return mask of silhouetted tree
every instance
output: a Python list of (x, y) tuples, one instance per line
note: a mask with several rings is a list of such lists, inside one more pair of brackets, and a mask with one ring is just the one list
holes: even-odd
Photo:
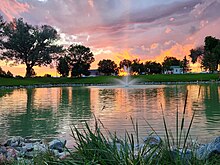
[(90, 74), (89, 70), (90, 66), (90, 64), (84, 63), (74, 63), (72, 66), (71, 77), (81, 77), (82, 75), (89, 76)]
[(105, 74), (106, 75), (110, 75), (117, 72), (117, 64), (115, 64), (115, 62), (109, 59), (105, 60), (107, 59), (102, 59), (104, 60), (99, 61), (98, 66), (98, 71)]
[(162, 66), (159, 62), (158, 64), (156, 61), (151, 62), (153, 61), (147, 61), (147, 63), (146, 61), (144, 66), (145, 68), (145, 72), (149, 74), (160, 74), (162, 71)]
[(189, 55), (191, 59), (192, 63), (193, 63), (197, 62), (198, 58), (200, 62), (201, 61), (203, 56), (204, 56), (204, 46), (201, 46), (194, 49), (191, 49), (190, 51), (190, 55)]
[(143, 63), (140, 62), (140, 59), (136, 59), (132, 61), (131, 68), (132, 71), (137, 73), (140, 74), (143, 72), (144, 72), (144, 67)]
[(188, 61), (185, 55), (184, 58), (181, 62), (181, 66), (183, 69), (183, 73), (187, 73), (189, 70), (189, 59)]
[(130, 60), (126, 59), (125, 59), (121, 61), (120, 60), (119, 67), (121, 69), (125, 67), (128, 67), (126, 68), (131, 67), (132, 62)]
[(93, 53), (89, 50), (91, 49), (82, 45), (70, 45), (70, 47), (68, 49), (68, 53), (67, 55), (70, 61), (71, 71), (71, 76), (74, 77), (82, 77), (80, 76), (85, 75), (87, 76), (91, 73), (89, 72), (90, 64), (95, 61), (94, 60)]
[(41, 27), (35, 26), (33, 26), (27, 23), (23, 22), (22, 18), (18, 19), (15, 19), (11, 22), (7, 23), (4, 28), (3, 34), (4, 40), (1, 40), (2, 43), (6, 51), (4, 51), (2, 55), (4, 60), (8, 61), (12, 60), (16, 64), (25, 64), (26, 66), (26, 77), (31, 77), (32, 73), (31, 73), (34, 66), (39, 66), (43, 65), (46, 66), (51, 63), (52, 59), (51, 54), (56, 53), (61, 51), (61, 47), (54, 44), (54, 43), (58, 38), (59, 37), (56, 30), (50, 26), (48, 25), (42, 25)]
[(216, 37), (208, 36), (205, 39), (205, 45), (203, 46), (198, 47), (194, 49), (190, 50), (190, 55), (189, 55), (191, 58), (193, 63), (197, 62), (197, 59), (200, 59), (200, 62), (202, 66), (205, 70), (209, 70), (209, 71), (213, 72), (218, 70), (218, 66), (220, 63), (220, 40), (215, 38)]
[(173, 66), (180, 66), (181, 65), (181, 61), (179, 60), (175, 57), (165, 57), (163, 62), (162, 63), (163, 69), (166, 70), (170, 70), (170, 67)]
[(62, 77), (68, 77), (69, 76), (70, 66), (69, 66), (67, 57), (66, 56), (64, 57), (60, 57), (58, 60), (57, 70), (59, 74), (61, 74)]

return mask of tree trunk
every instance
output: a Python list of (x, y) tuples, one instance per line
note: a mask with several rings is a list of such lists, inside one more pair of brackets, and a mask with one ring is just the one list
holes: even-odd
[(26, 69), (26, 73), (25, 77), (30, 78), (32, 75), (32, 67), (29, 65), (27, 65)]

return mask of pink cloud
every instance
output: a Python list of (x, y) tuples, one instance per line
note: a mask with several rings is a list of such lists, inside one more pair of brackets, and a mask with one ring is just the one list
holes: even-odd
[(16, 0), (1, 0), (0, 11), (6, 16), (8, 20), (12, 20), (15, 17), (19, 17), (20, 15), (20, 13), (27, 12), (30, 6), (26, 3), (21, 3)]

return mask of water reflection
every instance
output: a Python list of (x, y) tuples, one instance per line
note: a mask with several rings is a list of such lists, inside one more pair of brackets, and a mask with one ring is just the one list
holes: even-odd
[(19, 135), (24, 136), (31, 136), (42, 138), (47, 138), (60, 136), (70, 140), (70, 126), (74, 125), (80, 128), (84, 126), (85, 121), (92, 125), (93, 116), (92, 113), (104, 123), (105, 127), (112, 131), (117, 131), (119, 135), (123, 136), (125, 129), (129, 131), (133, 131), (130, 119), (132, 117), (138, 120), (140, 128), (140, 136), (144, 136), (151, 131), (147, 125), (145, 119), (149, 122), (160, 135), (164, 134), (161, 109), (164, 110), (169, 127), (173, 131), (175, 131), (175, 124), (176, 110), (178, 109), (180, 116), (184, 107), (186, 91), (189, 90), (186, 111), (186, 122), (189, 122), (194, 111), (196, 111), (196, 116), (191, 134), (204, 140), (219, 135), (220, 131), (218, 127), (220, 123), (220, 86), (217, 84), (211, 84), (209, 85), (174, 85), (148, 86), (148, 88), (139, 88), (135, 89), (129, 88), (110, 88), (98, 87), (94, 88), (80, 87), (48, 88), (23, 89), (5, 90), (0, 90), (0, 131), (2, 135), (1, 140), (11, 136)]

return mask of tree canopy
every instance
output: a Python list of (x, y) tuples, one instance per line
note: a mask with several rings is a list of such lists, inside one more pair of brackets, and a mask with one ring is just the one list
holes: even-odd
[(147, 63), (146, 61), (144, 66), (145, 68), (145, 72), (149, 74), (160, 74), (162, 71), (162, 65), (161, 64), (156, 62), (157, 61), (147, 61)]
[(189, 70), (189, 59), (188, 61), (185, 55), (183, 59), (181, 62), (181, 66), (183, 69), (183, 73), (187, 73)]
[(34, 66), (39, 66), (43, 65), (46, 66), (51, 63), (52, 59), (51, 54), (61, 52), (61, 47), (54, 44), (54, 43), (59, 37), (57, 31), (49, 25), (43, 25), (39, 27), (37, 26), (33, 26), (29, 24), (24, 22), (22, 18), (18, 19), (15, 19), (11, 22), (5, 24), (3, 30), (3, 36), (1, 40), (5, 50), (2, 55), (2, 59), (8, 61), (14, 61), (14, 64), (26, 64), (26, 77), (30, 77)]
[(163, 69), (168, 70), (170, 70), (170, 67), (173, 66), (180, 66), (181, 65), (181, 61), (179, 60), (175, 57), (170, 57), (166, 56), (164, 59), (164, 61), (162, 63)]
[(131, 68), (132, 71), (137, 73), (140, 74), (143, 72), (144, 72), (144, 64), (140, 62), (140, 59), (135, 59), (132, 61)]
[(132, 61), (128, 60), (129, 59), (125, 59), (121, 61), (120, 60), (119, 67), (121, 69), (125, 67), (128, 67), (126, 68), (131, 67)]
[(71, 76), (74, 77), (82, 77), (80, 76), (84, 75), (88, 76), (90, 74), (89, 70), (91, 63), (95, 60), (93, 56), (94, 56), (92, 52), (89, 50), (91, 49), (82, 45), (70, 45), (68, 49), (67, 57), (69, 58), (69, 63), (71, 67)]
[(117, 64), (115, 64), (115, 62), (109, 59), (105, 60), (107, 59), (102, 59), (104, 60), (99, 61), (98, 66), (98, 71), (105, 74), (105, 75), (109, 75), (113, 74), (117, 72)]
[(216, 37), (208, 36), (207, 36), (204, 41), (205, 45), (203, 46), (198, 47), (190, 50), (190, 55), (189, 55), (191, 58), (193, 63), (197, 62), (199, 58), (199, 62), (200, 62), (202, 67), (206, 70), (213, 72), (218, 70), (218, 66), (220, 63), (220, 40), (215, 38)]
[(57, 70), (59, 74), (61, 74), (62, 77), (68, 77), (69, 75), (70, 67), (68, 62), (68, 58), (65, 56), (64, 57), (60, 57), (58, 60)]

